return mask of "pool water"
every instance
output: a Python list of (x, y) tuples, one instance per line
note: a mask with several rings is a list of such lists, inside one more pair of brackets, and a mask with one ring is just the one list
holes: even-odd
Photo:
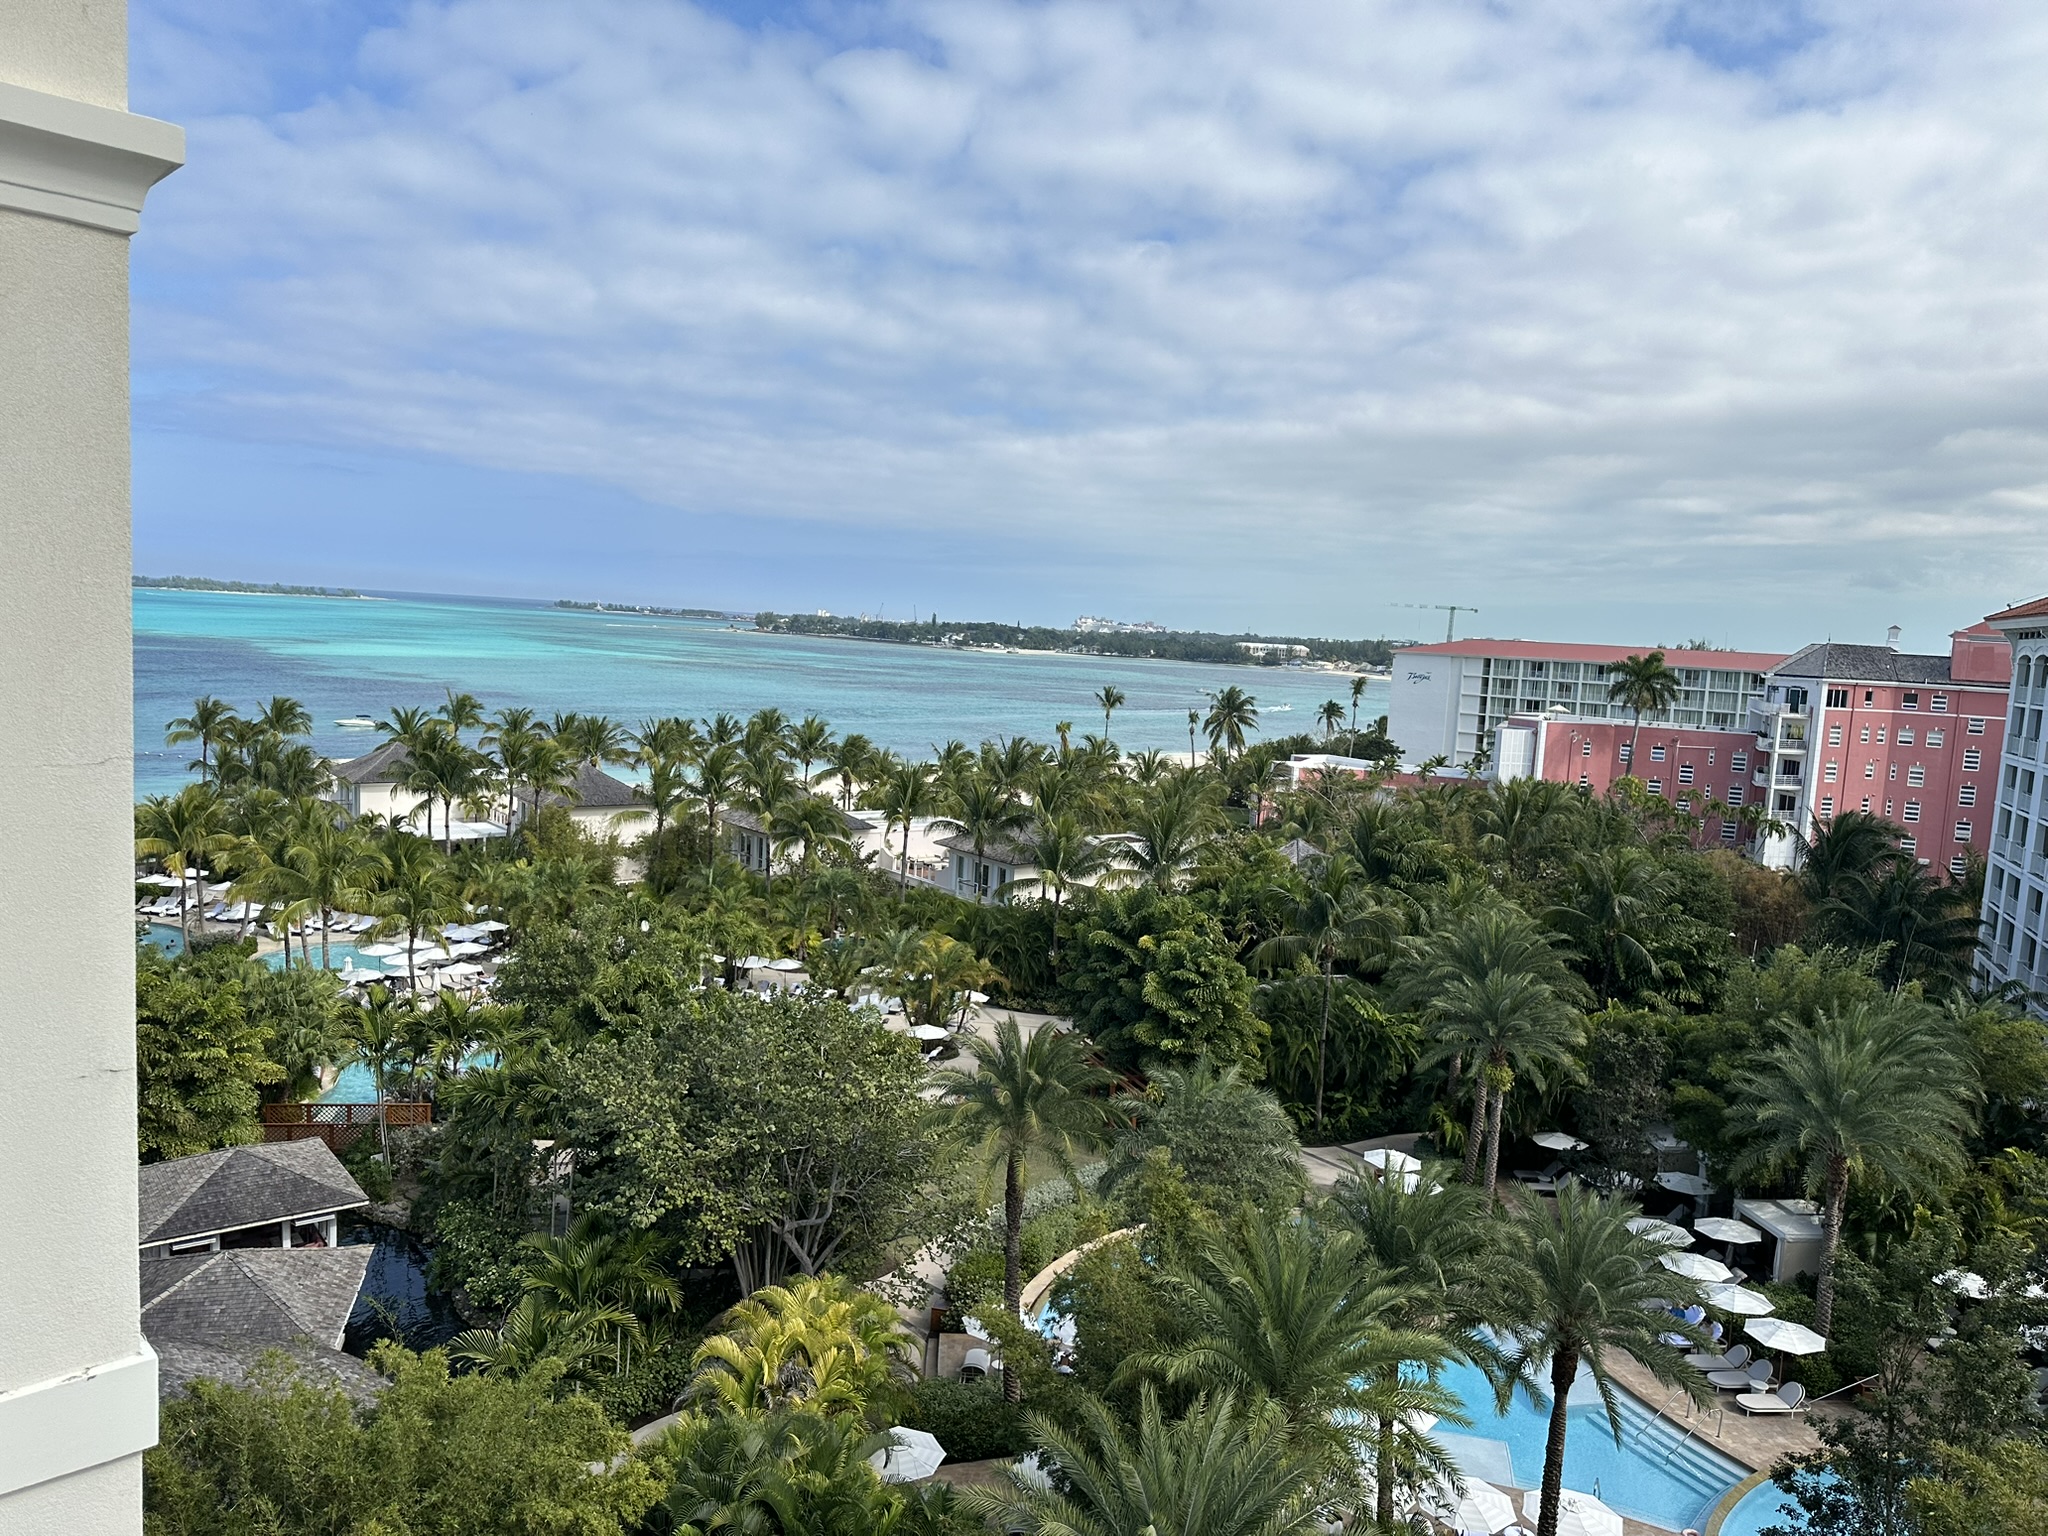
[[(1724, 1519), (1717, 1536), (1759, 1536), (1764, 1529), (1775, 1526), (1793, 1530), (1799, 1529), (1804, 1516), (1790, 1496), (1767, 1479), (1745, 1494)], [(1834, 1482), (1833, 1474), (1822, 1474), (1827, 1482)]]
[(344, 1336), (344, 1348), (351, 1354), (365, 1354), (373, 1342), (390, 1337), (417, 1351), (443, 1345), (465, 1326), (449, 1298), (428, 1286), (428, 1255), (420, 1243), (407, 1233), (366, 1225), (351, 1228), (343, 1234), (344, 1246), (370, 1242), (376, 1247)]
[[(1618, 1392), (1624, 1433), (1619, 1447), (1590, 1376), (1583, 1369), (1570, 1397), (1563, 1483), (1567, 1488), (1595, 1494), (1621, 1515), (1674, 1531), (1701, 1527), (1718, 1501), (1749, 1474), (1747, 1470), (1624, 1392)], [(1527, 1489), (1541, 1484), (1549, 1415), (1519, 1390), (1506, 1415), (1496, 1413), (1492, 1386), (1476, 1367), (1462, 1366), (1445, 1371), (1442, 1383), (1464, 1403), (1471, 1428), (1442, 1425), (1433, 1434), (1468, 1476)]]
[[(177, 925), (151, 922), (141, 940), (171, 956), (183, 951), (183, 935)], [(329, 939), (327, 969), (343, 970), (356, 958), (359, 938), (335, 936)], [(272, 970), (285, 968), (285, 956), (282, 948), (259, 954), (258, 958)], [(316, 936), (311, 939), (310, 957), (314, 967), (319, 969), (321, 962), (320, 939)], [(383, 969), (369, 959), (357, 962), (364, 969)], [(295, 942), (293, 960), (295, 966), (300, 963)]]

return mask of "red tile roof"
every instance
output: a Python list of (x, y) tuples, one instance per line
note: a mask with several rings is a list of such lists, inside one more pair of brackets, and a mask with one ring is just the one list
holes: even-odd
[[(1478, 638), (1402, 647), (1397, 654), (1491, 657), (1521, 660), (1568, 661), (1613, 664), (1656, 648), (1647, 646), (1632, 647), (1507, 639)], [(1787, 653), (1762, 653), (1666, 649), (1666, 661), (1675, 668), (1691, 667), (1766, 673), (1785, 660)]]
[(1987, 622), (1994, 623), (2003, 620), (2017, 620), (2038, 617), (2048, 617), (2048, 597), (2044, 597), (1988, 615)]

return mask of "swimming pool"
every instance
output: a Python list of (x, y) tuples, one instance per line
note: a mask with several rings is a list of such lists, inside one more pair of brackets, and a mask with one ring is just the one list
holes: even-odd
[[(183, 949), (183, 934), (177, 925), (151, 922), (142, 936), (143, 941), (170, 955), (180, 954)], [(356, 937), (333, 936), (329, 939), (327, 969), (343, 970), (356, 958), (359, 941)], [(284, 951), (280, 948), (261, 953), (257, 957), (272, 970), (285, 968)], [(310, 954), (313, 966), (319, 968), (321, 960), (321, 946), (319, 936), (312, 937)], [(366, 959), (355, 962), (367, 969), (383, 969)], [(295, 941), (294, 965), (298, 964)]]
[[(1749, 1471), (1622, 1391), (1619, 1395), (1624, 1437), (1618, 1447), (1593, 1382), (1583, 1369), (1568, 1401), (1569, 1424), (1563, 1482), (1567, 1488), (1593, 1493), (1622, 1515), (1673, 1531), (1703, 1527), (1709, 1512)], [(1462, 1365), (1444, 1372), (1443, 1382), (1460, 1400), (1473, 1423), (1468, 1430), (1442, 1424), (1433, 1435), (1469, 1476), (1526, 1489), (1540, 1485), (1549, 1416), (1519, 1390), (1506, 1416), (1496, 1414), (1491, 1384), (1477, 1368)]]
[[(1766, 1527), (1777, 1526), (1796, 1530), (1802, 1517), (1792, 1499), (1767, 1478), (1744, 1495), (1723, 1520), (1717, 1536), (1759, 1536)], [(1832, 1474), (1823, 1473), (1823, 1479), (1828, 1482), (1834, 1481)]]

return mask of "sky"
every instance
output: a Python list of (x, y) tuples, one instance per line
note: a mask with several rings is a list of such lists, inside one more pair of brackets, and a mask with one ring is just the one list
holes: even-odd
[(399, 589), (1064, 623), (1083, 613), (1237, 631), (1437, 637), (1449, 602), (1464, 633), (1789, 648), (1822, 637), (1943, 649), (1945, 632), (2048, 585), (2048, 7), (2025, 0), (872, 0), (852, 4), (630, 0), (131, 0), (131, 106), (187, 127), (189, 164), (155, 191), (133, 250), (137, 570)]

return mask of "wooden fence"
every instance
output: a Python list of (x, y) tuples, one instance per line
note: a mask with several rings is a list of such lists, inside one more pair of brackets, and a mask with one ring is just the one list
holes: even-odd
[[(261, 1106), (264, 1142), (322, 1139), (337, 1154), (366, 1135), (375, 1136), (379, 1122), (379, 1109), (375, 1103), (286, 1103)], [(389, 1101), (383, 1107), (385, 1123), (392, 1128), (426, 1126), (432, 1123), (432, 1107), (429, 1103)]]

